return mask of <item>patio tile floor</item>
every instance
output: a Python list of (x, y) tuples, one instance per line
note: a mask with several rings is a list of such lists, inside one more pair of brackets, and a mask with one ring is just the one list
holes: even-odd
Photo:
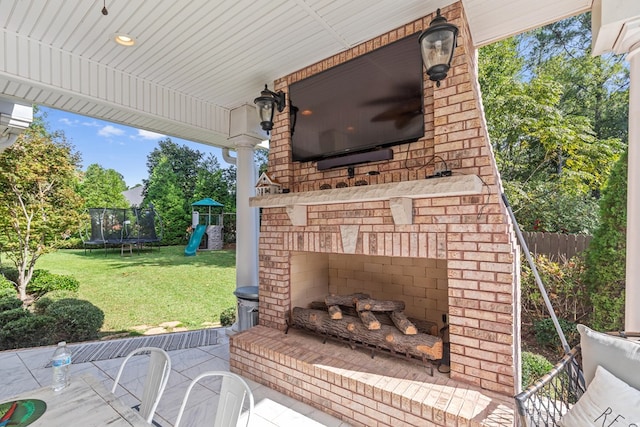
[[(172, 426), (189, 383), (194, 377), (203, 372), (213, 370), (229, 370), (229, 350), (228, 339), (224, 339), (220, 344), (186, 349), (168, 351), (172, 361), (172, 370), (167, 388), (159, 404), (154, 420), (162, 426)], [(252, 389), (255, 400), (255, 410), (251, 425), (268, 427), (297, 425), (296, 427), (316, 426), (347, 427), (347, 424), (310, 406), (255, 382), (247, 380)], [(0, 352), (0, 402), (12, 396), (51, 384), (51, 368), (46, 367), (54, 350), (53, 346)], [(210, 417), (215, 408), (211, 403), (216, 401), (214, 392), (205, 387), (193, 391), (181, 425), (188, 426), (202, 425), (201, 418)], [(75, 375), (90, 374), (101, 380), (107, 389), (111, 389), (115, 376), (123, 358), (109, 359), (73, 364), (71, 368), (72, 382)], [(137, 396), (141, 395), (142, 382), (130, 377), (131, 371), (125, 371), (125, 376), (129, 375), (116, 394), (126, 403), (132, 406), (138, 403)]]

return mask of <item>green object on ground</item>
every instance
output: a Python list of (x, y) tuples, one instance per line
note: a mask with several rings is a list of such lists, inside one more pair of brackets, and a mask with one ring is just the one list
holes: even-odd
[(185, 256), (194, 256), (196, 253), (206, 229), (205, 225), (199, 224), (193, 232), (190, 238), (189, 242), (184, 251)]

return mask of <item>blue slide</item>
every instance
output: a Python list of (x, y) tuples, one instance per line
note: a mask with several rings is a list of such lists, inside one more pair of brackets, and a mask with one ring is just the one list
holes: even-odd
[(188, 244), (185, 249), (185, 256), (194, 256), (197, 250), (200, 245), (201, 240), (205, 232), (206, 226), (204, 225), (198, 225), (192, 234)]

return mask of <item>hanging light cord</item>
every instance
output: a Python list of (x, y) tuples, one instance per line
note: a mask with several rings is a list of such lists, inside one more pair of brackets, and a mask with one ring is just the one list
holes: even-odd
[(107, 14), (108, 16), (108, 11), (106, 7), (106, 0), (103, 0), (103, 3), (102, 14), (106, 16)]

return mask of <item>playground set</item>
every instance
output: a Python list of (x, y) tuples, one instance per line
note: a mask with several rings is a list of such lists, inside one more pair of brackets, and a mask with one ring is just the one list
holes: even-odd
[[(224, 205), (210, 198), (206, 198), (192, 203), (192, 222), (191, 226), (192, 232), (188, 244), (185, 249), (185, 256), (194, 256), (198, 250), (221, 250), (223, 247), (223, 218), (222, 209)], [(206, 208), (206, 212), (201, 214), (201, 210)], [(217, 212), (212, 212), (212, 208)]]

